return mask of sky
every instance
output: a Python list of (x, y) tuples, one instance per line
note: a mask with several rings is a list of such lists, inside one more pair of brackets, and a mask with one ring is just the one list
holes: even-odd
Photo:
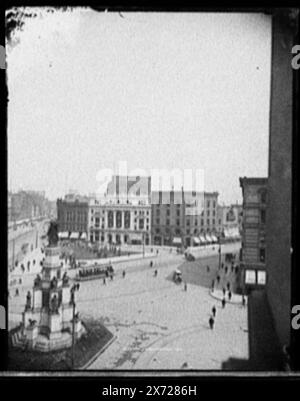
[(116, 168), (120, 160), (127, 163), (128, 173), (141, 169), (151, 175), (152, 169), (182, 169), (202, 170), (204, 179), (204, 191), (219, 191), (220, 203), (234, 203), (243, 200), (238, 177), (267, 177), (268, 156), (271, 38), (271, 17), (262, 14), (234, 13), (130, 13), (97, 12), (86, 8), (74, 11), (47, 13), (41, 12), (42, 17), (26, 19), (23, 31), (18, 33), (18, 44), (7, 47), (7, 78), (9, 95), (8, 112), (8, 185), (11, 190), (23, 189), (44, 190), (50, 199), (55, 199), (74, 189), (83, 194), (93, 193), (99, 190), (99, 171)]

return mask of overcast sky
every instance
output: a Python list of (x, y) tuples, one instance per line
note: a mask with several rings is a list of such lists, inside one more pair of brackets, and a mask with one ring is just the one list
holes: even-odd
[(143, 168), (146, 173), (155, 168), (168, 169), (203, 169), (205, 191), (219, 191), (219, 201), (229, 203), (242, 200), (239, 176), (267, 176), (268, 154), (271, 35), (271, 22), (269, 17), (261, 14), (163, 13), (99, 13), (86, 9), (70, 12), (59, 12), (26, 20), (18, 45), (8, 49), (7, 66), (9, 96), (8, 113), (8, 188), (45, 190), (50, 199), (62, 196), (72, 187), (82, 193), (96, 192), (98, 187), (97, 174), (100, 169), (114, 167), (118, 161), (127, 161), (129, 170)]

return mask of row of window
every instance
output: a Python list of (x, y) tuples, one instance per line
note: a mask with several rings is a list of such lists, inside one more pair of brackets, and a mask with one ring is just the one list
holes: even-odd
[[(211, 219), (207, 219), (206, 222), (207, 226), (212, 225), (214, 226), (216, 224), (216, 220), (215, 219), (209, 220)], [(160, 219), (158, 217), (156, 220), (156, 225), (160, 225), (161, 223)], [(180, 221), (178, 218), (176, 221), (176, 225), (179, 226), (181, 225)], [(170, 219), (166, 219), (166, 225), (170, 225)], [(198, 221), (196, 220), (193, 222), (196, 227), (198, 225)], [(186, 223), (187, 226), (190, 226), (190, 220), (187, 220)], [(201, 219), (201, 226), (204, 226), (204, 221), (205, 220)], [(219, 224), (221, 224), (221, 220), (219, 220)]]

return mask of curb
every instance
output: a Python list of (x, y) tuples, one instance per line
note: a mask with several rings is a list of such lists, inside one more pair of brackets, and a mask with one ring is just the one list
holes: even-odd
[(117, 339), (117, 336), (115, 334), (110, 340), (110, 341), (103, 346), (96, 354), (91, 357), (91, 358), (84, 366), (76, 368), (79, 370), (84, 370), (88, 368), (99, 356), (100, 355)]
[[(242, 306), (242, 299), (240, 302), (236, 301), (229, 301), (228, 298), (225, 298), (226, 302), (226, 304), (238, 305)], [(214, 293), (210, 290), (209, 289), (209, 293), (211, 297), (221, 302), (222, 302), (222, 298), (217, 297), (219, 296), (214, 295)], [(247, 296), (246, 298), (246, 302), (245, 307), (247, 306)]]

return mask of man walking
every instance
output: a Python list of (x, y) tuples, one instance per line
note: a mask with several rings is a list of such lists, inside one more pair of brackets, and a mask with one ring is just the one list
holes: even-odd
[(222, 307), (224, 310), (226, 303), (226, 301), (224, 297), (222, 300)]
[(214, 317), (216, 316), (216, 309), (215, 304), (212, 309), (213, 318)]
[(212, 316), (210, 316), (209, 320), (209, 324), (211, 331), (213, 329), (214, 325), (214, 320)]
[(232, 295), (231, 291), (229, 291), (228, 296), (229, 302), (231, 299)]

